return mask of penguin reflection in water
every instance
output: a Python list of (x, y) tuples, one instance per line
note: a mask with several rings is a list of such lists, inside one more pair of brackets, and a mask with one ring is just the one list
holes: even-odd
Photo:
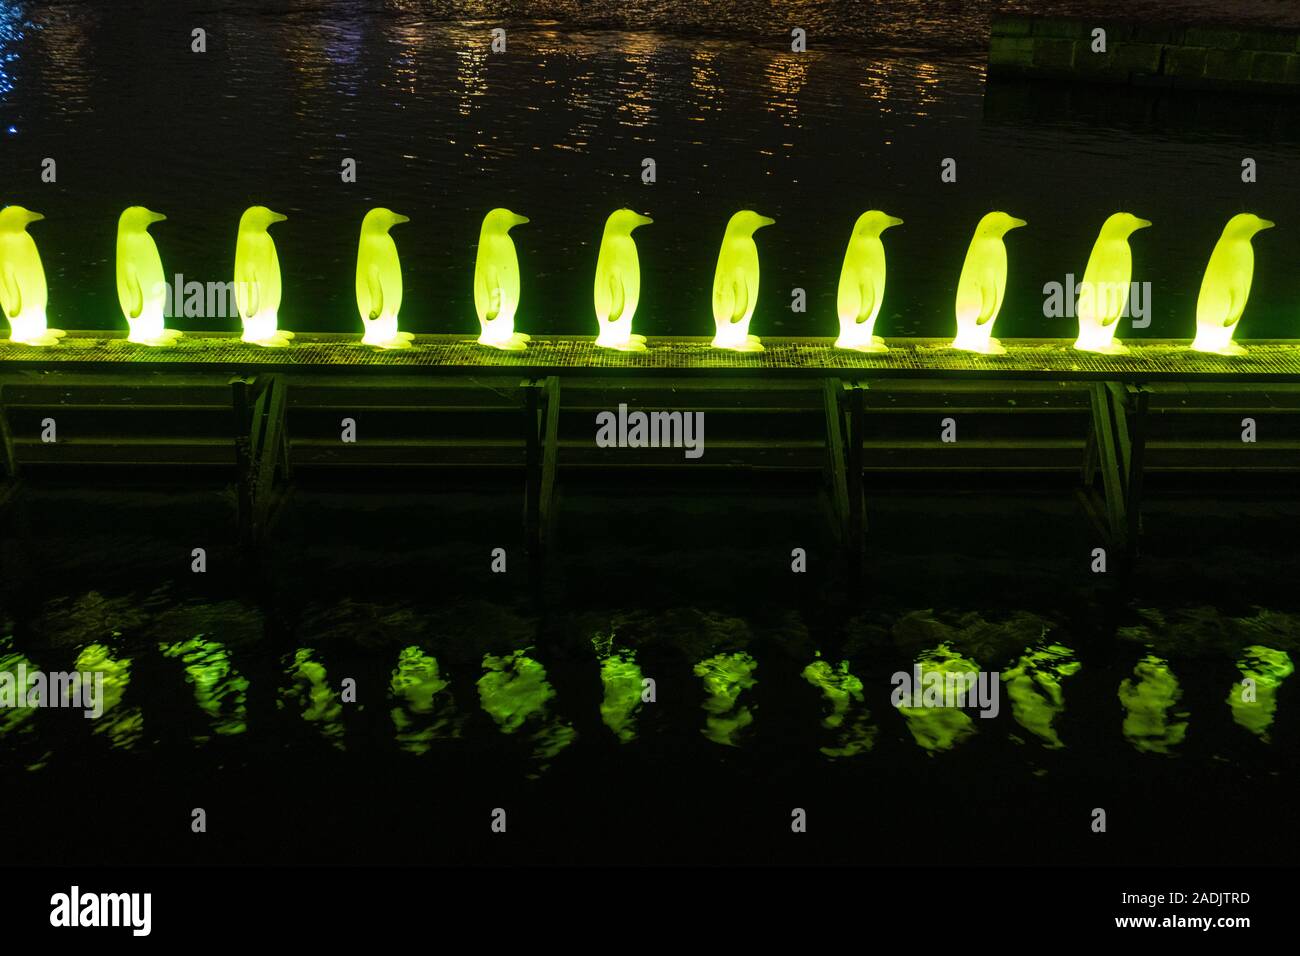
[(775, 220), (749, 210), (742, 210), (731, 217), (724, 235), (716, 268), (712, 292), (712, 299), (715, 327), (714, 347), (746, 352), (764, 350), (759, 337), (747, 333), (757, 302), (760, 275), (758, 253), (753, 234), (760, 228), (773, 224)]
[(504, 208), (495, 208), (486, 215), (482, 224), (476, 257), (474, 281), (474, 302), (481, 329), (479, 343), (503, 350), (518, 351), (525, 349), (530, 335), (514, 331), (514, 319), (520, 299), (520, 274), (516, 250), (508, 231), (516, 225), (528, 223), (529, 219)]
[(883, 302), (886, 274), (885, 252), (880, 236), (886, 229), (902, 224), (902, 220), (877, 210), (870, 210), (858, 218), (851, 235), (840, 275), (837, 298), (840, 333), (835, 343), (836, 347), (866, 352), (888, 352), (883, 338), (874, 334), (874, 326)]
[(128, 341), (151, 346), (170, 345), (182, 335), (181, 331), (164, 328), (167, 296), (167, 286), (159, 252), (147, 228), (153, 223), (165, 220), (166, 216), (141, 206), (132, 206), (123, 211), (119, 219), (116, 248), (116, 282), (119, 302), (129, 328)]
[(26, 230), (29, 223), (44, 219), (43, 215), (12, 204), (0, 211), (0, 304), (9, 323), (11, 342), (39, 346), (55, 345), (65, 334), (63, 330), (47, 328), (47, 287), (44, 271), (35, 242)]
[(1006, 287), (1007, 257), (1003, 237), (1008, 231), (1027, 225), (1025, 221), (996, 210), (984, 216), (980, 221), (970, 244), (959, 280), (956, 298), (957, 334), (952, 344), (954, 348), (984, 354), (1005, 354), (1005, 348), (992, 335), (993, 324), (1002, 304)]
[(1252, 214), (1237, 214), (1228, 221), (1213, 251), (1205, 272), (1197, 303), (1197, 331), (1191, 349), (1225, 355), (1244, 355), (1247, 349), (1231, 340), (1247, 302), (1253, 277), (1254, 257), (1251, 240), (1257, 232), (1274, 227), (1274, 223)]
[(294, 333), (278, 329), (278, 310), (281, 299), (281, 274), (275, 245), (267, 230), (272, 223), (284, 221), (288, 218), (263, 206), (253, 206), (246, 210), (240, 220), (235, 257), (234, 287), (236, 304), (243, 326), (242, 341), (269, 347), (287, 347)]
[(1079, 335), (1074, 345), (1075, 349), (1113, 355), (1126, 353), (1129, 349), (1115, 338), (1115, 333), (1129, 299), (1131, 287), (1132, 261), (1129, 238), (1135, 231), (1152, 226), (1151, 222), (1126, 212), (1120, 212), (1112, 215), (1106, 220), (1094, 245), (1084, 272), (1076, 314), (1079, 322)]
[(594, 285), (594, 303), (598, 324), (596, 345), (623, 351), (641, 351), (646, 349), (646, 337), (632, 333), (632, 322), (639, 300), (640, 279), (639, 262), (635, 242), (631, 234), (634, 229), (652, 223), (651, 219), (627, 209), (619, 209), (610, 215), (606, 222), (598, 255)]
[(389, 233), (392, 226), (410, 221), (408, 217), (379, 206), (369, 211), (364, 218), (360, 235), (356, 274), (356, 298), (364, 329), (362, 343), (386, 349), (409, 348), (414, 335), (398, 330), (398, 318), (402, 297), (402, 280), (400, 262), (395, 244)]

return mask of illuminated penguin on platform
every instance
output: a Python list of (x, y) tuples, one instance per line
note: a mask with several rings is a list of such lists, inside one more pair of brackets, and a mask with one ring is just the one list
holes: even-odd
[(840, 333), (835, 343), (836, 347), (868, 352), (888, 352), (883, 338), (874, 335), (874, 325), (882, 304), (886, 277), (886, 259), (880, 235), (885, 229), (902, 224), (902, 220), (877, 210), (862, 213), (853, 228), (840, 275), (837, 299)]
[(26, 229), (28, 224), (43, 219), (43, 215), (12, 204), (0, 211), (0, 305), (9, 323), (11, 342), (39, 346), (54, 345), (65, 334), (62, 330), (47, 328), (47, 286), (42, 264), (36, 245)]
[(639, 300), (640, 276), (637, 249), (631, 234), (634, 229), (654, 221), (627, 209), (618, 209), (609, 216), (605, 225), (597, 261), (594, 284), (594, 302), (598, 325), (596, 345), (624, 351), (645, 350), (645, 337), (631, 333), (632, 322)]
[(759, 338), (747, 332), (757, 302), (760, 275), (758, 254), (753, 234), (757, 229), (773, 224), (775, 220), (749, 210), (742, 210), (731, 217), (725, 231), (716, 268), (712, 292), (712, 301), (716, 332), (711, 344), (715, 347), (741, 351), (762, 351), (763, 347)]
[(529, 219), (504, 208), (495, 208), (486, 215), (482, 224), (476, 258), (474, 282), (474, 302), (481, 328), (479, 343), (504, 350), (523, 350), (531, 336), (514, 331), (514, 318), (520, 299), (520, 278), (517, 254), (508, 231), (516, 225), (527, 223)]
[(167, 290), (160, 254), (147, 228), (153, 223), (165, 220), (166, 216), (141, 206), (132, 206), (123, 211), (119, 220), (116, 248), (116, 282), (119, 302), (129, 327), (128, 341), (148, 345), (165, 345), (173, 343), (183, 333), (164, 327)]
[(409, 348), (414, 335), (398, 330), (398, 318), (402, 297), (402, 279), (400, 262), (395, 244), (388, 232), (394, 225), (409, 222), (409, 218), (382, 207), (369, 210), (363, 220), (359, 242), (355, 285), (357, 302), (364, 329), (362, 343), (386, 349)]
[(281, 299), (281, 273), (274, 243), (266, 230), (272, 223), (284, 221), (288, 218), (263, 206), (252, 206), (245, 211), (240, 220), (236, 246), (234, 279), (236, 305), (243, 324), (242, 341), (270, 347), (287, 346), (294, 333), (278, 330), (278, 309)]
[(1106, 220), (1094, 245), (1083, 276), (1076, 312), (1079, 323), (1079, 334), (1073, 348), (1107, 354), (1122, 354), (1129, 350), (1113, 337), (1130, 295), (1132, 260), (1128, 239), (1133, 232), (1150, 226), (1151, 222), (1123, 211), (1112, 215)]
[(1012, 229), (1025, 226), (1027, 222), (996, 210), (984, 216), (978, 224), (968, 250), (959, 281), (956, 299), (957, 334), (952, 344), (954, 348), (985, 354), (1004, 354), (1006, 349), (990, 334), (1004, 298), (1007, 269), (1007, 259), (1003, 236)]
[(1239, 214), (1232, 217), (1226, 225), (1212, 253), (1204, 275), (1197, 303), (1197, 332), (1191, 347), (1196, 350), (1227, 355), (1242, 355), (1247, 350), (1231, 340), (1247, 302), (1253, 275), (1254, 256), (1251, 239), (1257, 232), (1273, 227), (1274, 223), (1251, 214)]

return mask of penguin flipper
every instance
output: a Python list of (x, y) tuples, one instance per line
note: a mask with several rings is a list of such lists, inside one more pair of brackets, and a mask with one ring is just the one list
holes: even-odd
[(996, 305), (993, 282), (986, 280), (979, 282), (979, 289), (981, 300), (980, 311), (975, 323), (979, 326), (986, 324), (993, 318)]
[(875, 302), (875, 291), (872, 285), (864, 282), (859, 282), (859, 309), (856, 321), (859, 324), (866, 322), (870, 317), (874, 308)]
[(609, 282), (611, 297), (610, 309), (608, 321), (613, 322), (620, 319), (626, 304), (624, 287), (620, 275), (616, 272), (612, 272), (609, 278)]
[(22, 310), (21, 286), (17, 283), (12, 265), (6, 264), (0, 279), (0, 304), (9, 319), (16, 318)]
[(371, 264), (368, 269), (366, 276), (367, 290), (369, 298), (369, 317), (372, 321), (382, 315), (384, 299), (382, 283), (377, 265)]
[(236, 283), (236, 292), (237, 306), (242, 317), (246, 319), (254, 317), (258, 311), (259, 290), (255, 270), (251, 277)]
[(732, 282), (733, 297), (731, 323), (738, 323), (744, 319), (749, 303), (748, 289), (743, 275), (737, 275)]
[(1226, 317), (1222, 324), (1225, 328), (1230, 327), (1235, 324), (1239, 320), (1244, 309), (1244, 302), (1240, 309), (1236, 308), (1235, 295), (1235, 291), (1229, 290), (1228, 297), (1229, 299)]
[(137, 272), (133, 264), (127, 263), (125, 271), (125, 288), (128, 317), (132, 319), (139, 318), (143, 310), (143, 296)]
[(497, 270), (492, 266), (486, 266), (482, 273), (483, 289), (486, 304), (484, 317), (486, 321), (494, 321), (501, 312), (502, 296)]

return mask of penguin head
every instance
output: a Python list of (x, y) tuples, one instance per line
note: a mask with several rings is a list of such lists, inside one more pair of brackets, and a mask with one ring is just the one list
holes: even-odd
[(1110, 216), (1102, 226), (1102, 235), (1108, 238), (1125, 239), (1135, 231), (1152, 226), (1151, 222), (1127, 212), (1119, 212)]
[(728, 235), (750, 236), (758, 229), (775, 223), (774, 219), (759, 214), (751, 210), (741, 210), (733, 215), (729, 221), (726, 231)]
[(508, 209), (499, 207), (489, 211), (485, 217), (483, 224), (483, 232), (489, 234), (503, 235), (516, 225), (528, 223), (530, 220), (526, 217), (515, 213)]
[(241, 231), (264, 231), (273, 223), (285, 221), (288, 217), (283, 214), (275, 212), (264, 206), (251, 206), (242, 214), (239, 226)]
[(362, 234), (387, 233), (389, 229), (398, 224), (409, 222), (409, 217), (394, 212), (384, 207), (376, 207), (368, 212), (363, 220), (362, 227)]
[(856, 238), (875, 238), (887, 229), (903, 223), (901, 219), (887, 214), (879, 210), (871, 210), (862, 214), (855, 223), (852, 235)]
[(610, 214), (606, 222), (605, 229), (607, 233), (618, 235), (628, 235), (636, 228), (640, 226), (654, 223), (650, 217), (641, 215), (627, 208), (621, 208)]
[(1028, 225), (1025, 221), (1000, 211), (995, 211), (987, 214), (979, 222), (976, 232), (977, 236), (983, 238), (1000, 238), (1013, 229)]
[(152, 223), (165, 220), (166, 216), (160, 213), (154, 212), (142, 206), (131, 206), (124, 210), (119, 219), (119, 231), (132, 232), (145, 232)]
[(9, 205), (0, 210), (0, 231), (23, 231), (29, 223), (45, 219), (42, 214), (28, 210), (23, 207), (15, 205)]
[(1225, 237), (1230, 236), (1234, 238), (1248, 239), (1260, 231), (1271, 228), (1275, 225), (1272, 221), (1266, 220), (1253, 214), (1243, 213), (1232, 217), (1225, 227), (1224, 233)]

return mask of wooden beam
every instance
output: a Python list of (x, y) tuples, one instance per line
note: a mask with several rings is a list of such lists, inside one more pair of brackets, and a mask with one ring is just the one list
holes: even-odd
[(842, 385), (839, 379), (827, 378), (823, 383), (823, 395), (826, 436), (826, 459), (835, 536), (841, 544), (847, 546), (849, 542), (849, 502), (846, 469), (846, 449), (843, 435), (844, 415), (842, 403)]

